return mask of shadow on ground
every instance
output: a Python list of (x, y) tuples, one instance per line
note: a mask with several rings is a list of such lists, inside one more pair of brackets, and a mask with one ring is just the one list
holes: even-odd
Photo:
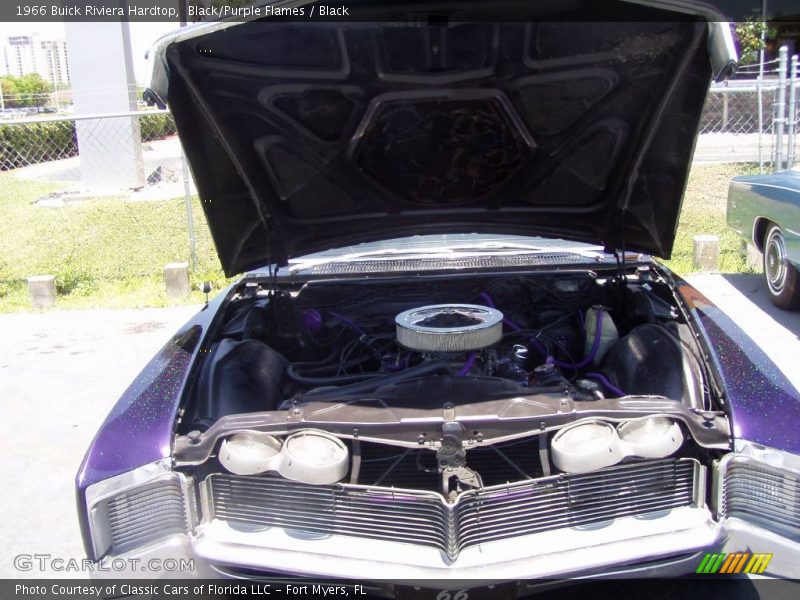
[(773, 306), (761, 274), (725, 274), (721, 276), (748, 299), (777, 323), (788, 330), (800, 340), (800, 311), (786, 311)]

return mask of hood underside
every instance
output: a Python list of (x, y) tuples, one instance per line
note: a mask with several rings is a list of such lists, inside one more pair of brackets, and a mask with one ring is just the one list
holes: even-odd
[(223, 266), (229, 275), (313, 252), (363, 242), (427, 233), (471, 232), (550, 236), (670, 257), (700, 115), (712, 72), (708, 22), (665, 20), (663, 12), (639, 7), (641, 22), (452, 22), (439, 19), (412, 23), (252, 21), (175, 41), (167, 45), (161, 57), (168, 80), (169, 100)]

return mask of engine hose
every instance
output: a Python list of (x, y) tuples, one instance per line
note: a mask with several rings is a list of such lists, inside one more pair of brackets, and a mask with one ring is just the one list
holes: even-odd
[[(486, 292), (481, 292), (479, 296), (483, 302), (491, 308), (497, 309), (496, 305), (490, 295)], [(510, 330), (516, 332), (521, 331), (524, 329), (503, 315), (503, 322)]]
[(603, 311), (597, 311), (597, 318), (595, 336), (590, 350), (586, 357), (577, 363), (566, 363), (553, 358), (553, 364), (561, 368), (567, 368), (576, 370), (581, 369), (591, 364), (597, 354), (601, 343), (603, 318)]
[(475, 352), (470, 352), (463, 366), (459, 372), (458, 375), (463, 377), (467, 375), (474, 365), (477, 356)]
[[(548, 362), (551, 362), (560, 368), (565, 368), (577, 370), (581, 369), (591, 364), (599, 350), (602, 336), (602, 328), (603, 312), (599, 311), (597, 315), (597, 322), (595, 335), (592, 346), (586, 357), (577, 363), (569, 363), (558, 360), (551, 356), (548, 356)], [(489, 307), (496, 308), (495, 303), (488, 293), (482, 291), (479, 296)], [(506, 326), (513, 331), (522, 331), (522, 328), (504, 316), (503, 321)], [(535, 338), (531, 338), (531, 342), (542, 352), (547, 354), (547, 349)]]
[(330, 362), (326, 364), (322, 364), (315, 366), (303, 367), (302, 363), (293, 363), (292, 365), (294, 374), (300, 377), (319, 377), (332, 376), (341, 369), (343, 370), (355, 366), (362, 364), (375, 359), (371, 356), (366, 355), (343, 362)]
[(317, 367), (330, 365), (334, 364), (340, 351), (335, 347), (325, 358), (314, 361), (299, 361), (291, 363), (297, 367)]
[(585, 373), (584, 376), (589, 379), (597, 381), (603, 385), (608, 391), (615, 395), (619, 397), (623, 397), (627, 395), (626, 393), (611, 383), (609, 379), (602, 374), (592, 372), (594, 373)]
[(297, 372), (294, 365), (289, 365), (286, 370), (287, 377), (295, 383), (306, 386), (316, 386), (337, 385), (361, 381), (366, 379), (383, 376), (383, 373), (367, 373), (340, 375), (318, 376), (312, 376), (302, 375)]
[(354, 330), (361, 336), (367, 336), (366, 332), (356, 323), (352, 320), (344, 316), (332, 311), (328, 311), (330, 315), (347, 325)]
[(448, 362), (442, 361), (429, 361), (393, 374), (378, 373), (366, 381), (333, 387), (319, 388), (311, 390), (305, 395), (321, 395), (333, 393), (340, 395), (371, 392), (384, 385), (396, 383), (422, 376), (437, 374), (450, 374), (450, 367)]

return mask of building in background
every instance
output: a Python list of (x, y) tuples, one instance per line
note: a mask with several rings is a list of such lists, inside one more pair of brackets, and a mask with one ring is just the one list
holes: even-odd
[(18, 77), (31, 73), (38, 73), (47, 82), (56, 86), (67, 86), (70, 81), (66, 42), (62, 39), (46, 39), (36, 35), (7, 36), (3, 49), (5, 73)]

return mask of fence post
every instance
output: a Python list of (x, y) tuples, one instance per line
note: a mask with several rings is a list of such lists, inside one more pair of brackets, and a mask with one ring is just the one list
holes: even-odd
[(698, 271), (707, 270), (718, 270), (719, 264), (719, 237), (714, 235), (702, 234), (693, 236), (693, 268)]
[(188, 265), (185, 261), (178, 263), (170, 263), (164, 266), (164, 275), (167, 297), (172, 300), (179, 300), (189, 295), (190, 289), (188, 269)]
[(27, 278), (27, 282), (32, 306), (37, 309), (44, 309), (51, 308), (55, 306), (57, 292), (56, 289), (55, 277), (51, 275), (44, 275), (42, 276), (33, 276)]
[(725, 133), (727, 131), (729, 116), (729, 99), (727, 91), (722, 94), (723, 102), (722, 129), (722, 133)]
[[(763, 74), (760, 73), (757, 77), (756, 83), (757, 91), (757, 101), (758, 105), (757, 109), (758, 127), (758, 152), (759, 174), (764, 174), (763, 145), (763, 94), (762, 90), (763, 84)], [(763, 73), (763, 61), (760, 68)]]
[(788, 130), (787, 153), (787, 168), (791, 168), (794, 164), (795, 148), (796, 122), (796, 88), (798, 72), (798, 55), (793, 55), (791, 59), (789, 91), (788, 114)]
[(185, 155), (181, 146), (181, 153), (182, 173), (184, 184), (184, 196), (190, 251), (190, 261), (192, 272), (196, 269), (198, 260), (197, 256), (195, 230), (194, 226), (193, 211), (190, 184), (190, 173)]
[(779, 74), (776, 107), (776, 116), (775, 120), (776, 126), (775, 157), (774, 172), (782, 170), (783, 166), (783, 141), (784, 129), (786, 118), (786, 73), (788, 50), (787, 46), (782, 46), (779, 51)]

